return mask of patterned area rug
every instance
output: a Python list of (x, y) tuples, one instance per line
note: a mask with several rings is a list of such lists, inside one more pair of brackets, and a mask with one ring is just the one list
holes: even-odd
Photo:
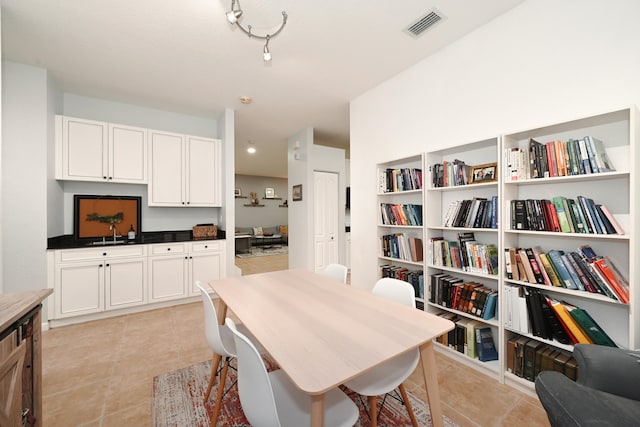
[(266, 247), (268, 248), (258, 247), (252, 247), (249, 253), (242, 253), (236, 254), (236, 257), (241, 258), (249, 258), (253, 257), (275, 255), (284, 254), (288, 254), (288, 246), (284, 245), (278, 245), (280, 246)]
[[(213, 411), (217, 387), (217, 382), (213, 387), (209, 401), (203, 405), (203, 399), (208, 382), (211, 366), (211, 360), (176, 371), (163, 374), (154, 378), (153, 385), (153, 426), (158, 427), (185, 427), (189, 426), (206, 427), (210, 424), (209, 417)], [(246, 427), (250, 426), (243, 413), (239, 399), (237, 387), (234, 385), (224, 397), (217, 425), (224, 427)], [(380, 415), (378, 425), (381, 427), (412, 426), (404, 406), (393, 398), (388, 397)], [(408, 392), (419, 426), (431, 426), (431, 420), (427, 404)], [(357, 404), (360, 410), (360, 419), (355, 425), (361, 427), (366, 427), (370, 425), (366, 409), (357, 394), (351, 393), (349, 389), (345, 390)], [(235, 370), (229, 369), (227, 377), (227, 387), (231, 386), (236, 377)], [(457, 427), (456, 423), (444, 416), (444, 426), (449, 427)]]

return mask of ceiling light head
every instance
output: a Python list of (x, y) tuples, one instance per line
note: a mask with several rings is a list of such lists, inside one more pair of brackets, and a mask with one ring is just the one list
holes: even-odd
[(256, 34), (252, 32), (252, 26), (248, 24), (245, 28), (238, 19), (242, 16), (243, 12), (240, 5), (239, 0), (232, 0), (230, 11), (225, 14), (230, 23), (235, 25), (250, 38), (254, 38), (262, 40), (266, 40), (263, 50), (263, 60), (268, 63), (271, 61), (272, 57), (268, 46), (270, 38), (274, 37), (279, 34), (287, 23), (288, 16), (286, 12), (282, 10), (282, 22), (276, 31), (275, 31), (270, 34), (264, 35)]
[(257, 152), (256, 151), (255, 145), (253, 141), (249, 140), (248, 143), (247, 151), (249, 154), (253, 154)]
[(236, 24), (239, 18), (242, 16), (243, 12), (240, 7), (239, 2), (238, 3), (238, 9), (235, 9), (236, 1), (237, 0), (232, 0), (231, 9), (230, 11), (226, 13), (226, 16), (228, 20), (231, 24)]
[(252, 103), (252, 98), (248, 96), (242, 96), (239, 98), (241, 103), (247, 105)]
[(272, 60), (272, 56), (271, 54), (268, 46), (269, 42), (269, 37), (271, 36), (267, 36), (267, 40), (264, 46), (263, 53), (263, 58), (265, 62), (269, 62)]

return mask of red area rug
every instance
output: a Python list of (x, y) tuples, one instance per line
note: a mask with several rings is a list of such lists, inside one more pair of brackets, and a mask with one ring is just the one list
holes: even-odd
[[(206, 361), (177, 371), (166, 373), (154, 378), (153, 385), (153, 402), (152, 406), (153, 420), (153, 425), (157, 427), (186, 427), (191, 426), (204, 427), (210, 424), (209, 417), (213, 411), (217, 387), (215, 383), (208, 403), (204, 404), (203, 399), (208, 382), (211, 366), (211, 361)], [(217, 425), (225, 427), (241, 427), (250, 426), (243, 413), (238, 394), (237, 386), (233, 386), (223, 399), (223, 403)], [(388, 397), (380, 415), (378, 425), (382, 427), (397, 427), (412, 426), (405, 407), (394, 398)], [(431, 426), (431, 421), (428, 406), (414, 395), (408, 392), (413, 409), (420, 426)], [(357, 404), (360, 410), (360, 420), (354, 425), (362, 427), (368, 427), (370, 423), (366, 411), (357, 395), (345, 390)], [(236, 378), (235, 370), (229, 369), (226, 387), (230, 386)], [(456, 423), (445, 417), (444, 424), (448, 427), (455, 427)]]

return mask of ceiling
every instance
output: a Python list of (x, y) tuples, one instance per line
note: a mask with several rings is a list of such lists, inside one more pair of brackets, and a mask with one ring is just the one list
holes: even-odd
[[(286, 145), (288, 137), (304, 128), (314, 127), (315, 143), (349, 149), (349, 101), (517, 5), (524, 0), (486, 0), (482, 2), (463, 0), (405, 0), (401, 2), (378, 0), (242, 0), (243, 25), (251, 24), (255, 34), (266, 34), (278, 27), (284, 9), (288, 15), (287, 26), (269, 44), (274, 60), (266, 65), (262, 58), (263, 42), (249, 37), (226, 21), (225, 12), (231, 9), (231, 0), (187, 0), (177, 1), (139, 0), (0, 0), (2, 8), (2, 58), (16, 62), (46, 68), (62, 90), (76, 94), (210, 118), (219, 116), (225, 107), (235, 110), (236, 174), (287, 177)], [(418, 37), (411, 36), (403, 30), (434, 8), (446, 18)], [(246, 151), (249, 140), (256, 146), (257, 154), (249, 155)], [(254, 101), (247, 106), (240, 102), (240, 96), (250, 96)]]

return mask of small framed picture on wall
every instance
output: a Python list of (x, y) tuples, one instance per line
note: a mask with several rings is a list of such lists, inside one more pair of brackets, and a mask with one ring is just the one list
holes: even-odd
[(273, 188), (265, 188), (265, 198), (269, 199), (275, 197), (275, 189)]
[(300, 185), (294, 185), (292, 188), (292, 200), (295, 201), (302, 201), (302, 184), (298, 184)]

